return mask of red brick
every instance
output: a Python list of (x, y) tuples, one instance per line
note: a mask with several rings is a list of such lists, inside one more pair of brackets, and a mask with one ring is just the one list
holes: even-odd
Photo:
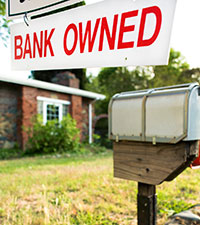
[[(37, 114), (37, 96), (40, 96), (50, 98), (54, 98), (62, 100), (70, 101), (72, 103), (69, 107), (69, 112), (73, 118), (77, 121), (77, 126), (81, 131), (81, 139), (83, 140), (88, 134), (88, 106), (91, 101), (90, 99), (84, 98), (80, 96), (71, 95), (45, 90), (35, 88), (31, 87), (11, 84), (4, 82), (0, 82), (1, 87), (0, 94), (0, 98), (2, 102), (0, 102), (0, 114), (1, 112), (0, 123), (0, 127), (2, 123), (9, 122), (9, 129), (11, 129), (10, 133), (8, 133), (6, 138), (13, 142), (17, 142), (24, 150), (28, 138), (27, 134), (22, 127), (26, 128), (31, 126), (31, 120), (33, 116)], [(15, 107), (15, 112), (9, 112), (10, 107)], [(3, 142), (4, 141), (0, 140), (1, 141), (0, 148)], [(14, 102), (15, 106), (12, 105)], [(16, 127), (14, 130), (14, 126)]]

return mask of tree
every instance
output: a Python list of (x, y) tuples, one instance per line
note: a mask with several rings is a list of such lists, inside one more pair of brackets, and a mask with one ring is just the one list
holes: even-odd
[(5, 1), (4, 0), (0, 0), (0, 15), (5, 15)]
[(106, 99), (95, 104), (96, 108), (96, 114), (98, 114), (107, 113), (108, 105), (110, 99), (114, 94), (127, 91), (133, 91), (135, 90), (147, 88), (148, 84), (148, 81), (152, 72), (150, 67), (137, 67), (133, 70), (129, 70), (128, 68), (122, 67), (115, 67), (111, 68), (104, 68), (100, 71), (99, 75), (95, 78), (90, 77), (89, 82), (86, 86), (87, 90), (98, 92), (103, 94), (106, 95)]
[(8, 34), (9, 30), (8, 29), (8, 25), (9, 21), (7, 21), (5, 16), (6, 12), (5, 7), (5, 0), (0, 0), (0, 37), (3, 41), (6, 46), (7, 37), (8, 39)]
[(169, 64), (164, 66), (154, 66), (154, 76), (149, 83), (149, 87), (153, 87), (151, 88), (166, 86), (174, 85), (178, 84), (191, 82), (191, 77), (187, 77), (183, 75), (184, 72), (188, 70), (189, 70), (189, 65), (186, 61), (185, 59), (179, 51), (175, 51), (174, 49), (171, 49), (170, 54), (169, 60)]
[(180, 78), (179, 83), (187, 83), (196, 82), (200, 82), (200, 68), (195, 68), (191, 69), (185, 70), (181, 73), (181, 76), (179, 78), (179, 80)]
[(185, 83), (189, 83), (197, 81), (200, 81), (200, 69), (198, 68), (190, 70), (189, 65), (184, 58), (180, 52), (172, 49), (171, 48), (169, 60), (169, 64), (165, 66), (143, 67), (137, 67), (131, 71), (126, 68), (114, 67), (116, 68), (104, 68), (100, 71), (99, 75), (95, 78), (89, 77), (89, 84), (87, 84), (87, 89), (92, 91), (96, 91), (106, 95), (106, 99), (96, 104), (96, 113), (106, 113), (107, 111), (108, 103), (111, 97), (116, 93), (127, 91), (132, 91), (142, 89), (159, 87), (180, 84)]
[(116, 67), (114, 68), (105, 68), (101, 70), (98, 76), (100, 86), (102, 87), (104, 94), (105, 94), (109, 97), (111, 97), (116, 93), (127, 91), (132, 91), (144, 88), (148, 87), (147, 86), (147, 81), (150, 77), (150, 72), (148, 67), (137, 67), (133, 70), (129, 70), (128, 68), (124, 67)]

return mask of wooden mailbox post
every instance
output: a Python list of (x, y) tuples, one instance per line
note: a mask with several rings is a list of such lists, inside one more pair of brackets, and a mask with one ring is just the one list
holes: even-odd
[(187, 84), (141, 91), (129, 92), (118, 94), (113, 97), (109, 106), (109, 138), (114, 141), (114, 176), (118, 178), (137, 181), (138, 183), (138, 225), (156, 225), (156, 186), (165, 181), (171, 181), (187, 168), (194, 160), (198, 155), (199, 151), (200, 127), (200, 86), (196, 83)]

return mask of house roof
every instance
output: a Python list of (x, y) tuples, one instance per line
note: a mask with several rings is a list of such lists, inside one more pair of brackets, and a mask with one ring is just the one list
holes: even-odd
[(42, 81), (30, 79), (26, 79), (18, 77), (3, 75), (0, 74), (0, 81), (10, 83), (37, 88), (53, 91), (63, 93), (80, 96), (97, 100), (101, 100), (105, 99), (105, 95), (100, 94), (93, 92), (83, 90), (75, 88), (65, 86), (56, 84), (54, 84)]

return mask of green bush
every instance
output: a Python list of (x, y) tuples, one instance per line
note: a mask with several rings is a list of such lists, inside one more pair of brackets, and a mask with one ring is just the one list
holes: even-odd
[(11, 149), (0, 149), (0, 160), (5, 160), (17, 158), (21, 157), (23, 152), (22, 151), (22, 150), (18, 148), (15, 148)]
[(53, 120), (49, 121), (44, 125), (42, 121), (41, 116), (39, 115), (33, 119), (33, 125), (25, 130), (27, 131), (29, 137), (28, 140), (26, 148), (26, 152), (29, 153), (33, 154), (48, 153), (53, 153), (58, 152), (56, 153), (71, 152), (79, 152), (80, 148), (80, 138), (79, 134), (80, 132), (78, 128), (76, 126), (76, 121), (68, 114), (67, 116), (63, 118), (63, 119), (59, 124), (58, 120)]

